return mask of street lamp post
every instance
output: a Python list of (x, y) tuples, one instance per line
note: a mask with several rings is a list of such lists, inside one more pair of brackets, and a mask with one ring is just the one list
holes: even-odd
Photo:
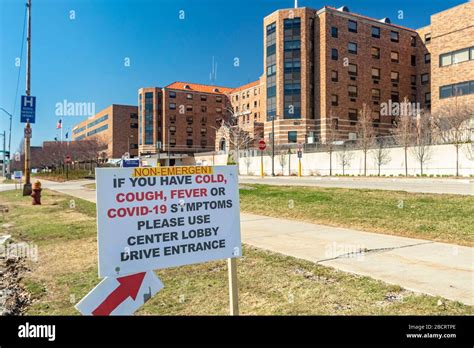
[(0, 111), (1, 110), (6, 113), (9, 117), (9, 131), (8, 150), (8, 154), (9, 152), (8, 159), (8, 173), (11, 174), (11, 141), (12, 123), (12, 114), (11, 114), (4, 109), (5, 108), (0, 107)]

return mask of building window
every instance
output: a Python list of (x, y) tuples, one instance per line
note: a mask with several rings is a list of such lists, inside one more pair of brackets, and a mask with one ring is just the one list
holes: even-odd
[(331, 36), (334, 38), (338, 38), (338, 28), (336, 27), (331, 27)]
[(391, 74), (391, 81), (394, 82), (399, 82), (399, 72), (396, 72), (392, 71)]
[(431, 93), (427, 92), (429, 93), (425, 93), (425, 105), (427, 106), (431, 105)]
[(201, 106), (201, 112), (205, 112), (203, 113), (207, 112), (207, 106), (203, 106), (205, 105)]
[(426, 35), (425, 33), (425, 44), (427, 44), (431, 42), (431, 33), (427, 33)]
[(461, 83), (455, 84), (453, 87), (453, 94), (459, 96), (466, 95), (470, 94), (470, 91), (469, 82), (463, 82)]
[(399, 63), (399, 52), (395, 51), (391, 51), (391, 61), (397, 63)]
[(348, 88), (348, 93), (349, 97), (354, 98), (358, 97), (357, 96), (357, 86), (349, 85)]
[(380, 59), (380, 48), (376, 47), (372, 47), (371, 50), (372, 58), (376, 59)]
[(372, 26), (371, 33), (372, 33), (372, 37), (376, 38), (380, 38), (380, 28), (375, 26)]
[(372, 99), (375, 100), (380, 100), (380, 89), (372, 89)]
[(176, 92), (172, 91), (169, 92), (169, 97), (172, 98), (176, 98)]
[(378, 68), (372, 68), (372, 79), (378, 80), (379, 78), (380, 80), (380, 69)]
[(424, 59), (426, 65), (427, 64), (431, 62), (431, 55), (428, 53), (424, 55)]
[(357, 33), (357, 22), (352, 20), (349, 20), (348, 23), (348, 28), (349, 32)]
[(350, 125), (353, 126), (355, 126), (357, 122), (358, 119), (357, 112), (358, 114), (357, 109), (349, 109), (348, 112), (348, 116), (350, 121)]
[(331, 50), (331, 59), (334, 60), (338, 60), (338, 50), (334, 48), (332, 49)]
[(416, 75), (411, 75), (411, 84), (412, 86), (416, 86)]
[(349, 75), (357, 76), (357, 65), (355, 64), (349, 63), (348, 67), (348, 71)]
[(417, 37), (415, 36), (411, 36), (410, 41), (412, 47), (416, 47), (417, 45)]
[(348, 52), (352, 54), (357, 54), (357, 43), (349, 42), (348, 45)]
[(331, 81), (334, 82), (338, 82), (338, 71), (334, 70), (332, 70), (331, 73)]
[(411, 55), (411, 64), (412, 66), (416, 66), (416, 55)]
[(217, 103), (221, 103), (222, 101), (222, 96), (216, 96), (216, 101)]
[(174, 103), (170, 103), (169, 108), (171, 110), (175, 110), (176, 108), (176, 104)]
[(296, 143), (297, 141), (297, 131), (289, 131), (288, 134), (288, 143)]
[(429, 74), (427, 73), (423, 74), (421, 76), (421, 84), (425, 84), (429, 83)]
[(331, 105), (334, 106), (338, 106), (338, 95), (334, 94), (332, 95), (331, 96)]
[(192, 147), (193, 143), (193, 140), (191, 139), (186, 139), (186, 144), (188, 147)]
[(216, 113), (222, 113), (222, 108), (217, 107), (216, 109)]
[(452, 89), (452, 85), (447, 85), (449, 86), (441, 86), (440, 89), (440, 99), (451, 97), (453, 96)]
[(203, 101), (207, 101), (207, 96), (205, 95), (200, 95), (200, 100)]
[(447, 66), (451, 65), (452, 63), (452, 53), (446, 53), (448, 54), (444, 54), (440, 55), (440, 67)]
[(395, 91), (391, 91), (391, 98), (392, 102), (399, 102), (399, 92)]
[(399, 42), (399, 33), (395, 31), (391, 31), (390, 36), (391, 41), (394, 42)]
[(192, 100), (193, 98), (193, 94), (189, 93), (186, 95), (186, 97), (188, 100)]

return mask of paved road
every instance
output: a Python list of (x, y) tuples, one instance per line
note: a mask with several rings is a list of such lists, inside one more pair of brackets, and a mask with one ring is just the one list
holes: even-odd
[[(246, 244), (325, 265), (344, 271), (367, 276), (393, 284), (397, 284), (409, 290), (440, 296), (474, 306), (474, 248), (465, 247), (442, 243), (366, 232), (351, 229), (331, 227), (323, 225), (241, 213), (242, 241)], [(95, 191), (81, 186), (92, 181), (77, 181), (64, 184), (55, 183), (44, 180), (42, 186), (94, 202), (95, 202)]]
[(239, 176), (239, 183), (258, 184), (281, 185), (304, 186), (335, 187), (346, 188), (371, 189), (392, 190), (423, 193), (451, 194), (468, 195), (474, 195), (474, 180), (466, 179), (435, 179), (385, 178), (358, 178), (336, 177), (264, 177), (263, 179), (259, 177)]

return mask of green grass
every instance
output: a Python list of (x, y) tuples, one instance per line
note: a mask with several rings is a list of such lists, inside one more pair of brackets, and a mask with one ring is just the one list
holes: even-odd
[(43, 172), (32, 174), (32, 178), (43, 179), (62, 182), (69, 180), (77, 180), (87, 178), (94, 176), (94, 171), (84, 170), (69, 170), (67, 177), (65, 172)]
[[(238, 259), (239, 299), (240, 313), (251, 315), (308, 315), (312, 314), (333, 315), (429, 315), (464, 315), (473, 314), (473, 307), (440, 298), (417, 294), (370, 278), (346, 273), (313, 263), (250, 247), (244, 245), (243, 256)], [(38, 245), (38, 261), (28, 264), (32, 271), (23, 275), (22, 286), (30, 292), (33, 301), (26, 313), (33, 315), (60, 315), (79, 314), (73, 306), (98, 283), (95, 214), (95, 204), (43, 189), (43, 206), (32, 206), (30, 198), (21, 196), (19, 191), (0, 192), (0, 204), (9, 206), (10, 210), (2, 223), (9, 223), (8, 233), (13, 235), (13, 239), (32, 242)], [(227, 267), (225, 260), (156, 271), (166, 287), (140, 309), (139, 314), (172, 315), (212, 315), (228, 313)], [(324, 203), (331, 200), (322, 194), (319, 201)], [(72, 210), (69, 205), (72, 198), (76, 204)], [(437, 305), (440, 299), (443, 305)]]
[(94, 183), (89, 184), (83, 185), (83, 187), (94, 190), (96, 189), (96, 184)]
[(247, 185), (240, 190), (241, 204), (241, 210), (245, 212), (284, 218), (303, 220), (318, 223), (364, 230), (374, 232), (473, 246), (474, 242), (474, 197), (470, 196), (411, 193), (400, 191), (390, 191), (336, 188), (302, 187), (255, 185)]

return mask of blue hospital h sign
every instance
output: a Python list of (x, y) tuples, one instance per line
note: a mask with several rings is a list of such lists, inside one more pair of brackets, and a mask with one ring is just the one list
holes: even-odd
[(31, 123), (35, 123), (36, 100), (36, 97), (32, 96), (22, 96), (21, 99), (21, 123), (27, 123), (28, 121)]

